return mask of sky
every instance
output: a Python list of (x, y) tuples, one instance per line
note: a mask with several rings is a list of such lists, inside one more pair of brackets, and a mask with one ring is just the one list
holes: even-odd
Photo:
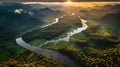
[[(0, 0), (0, 2), (65, 2), (69, 0), (67, 0)], [(83, 1), (89, 2), (93, 1), (97, 2), (102, 1), (120, 1), (120, 0), (70, 0), (73, 2), (82, 2), (80, 1), (85, 2)]]

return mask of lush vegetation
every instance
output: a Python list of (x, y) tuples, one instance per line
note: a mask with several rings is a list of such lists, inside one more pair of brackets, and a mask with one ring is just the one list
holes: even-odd
[[(87, 32), (91, 32), (87, 30), (87, 31), (77, 34), (71, 37), (71, 39), (69, 43), (65, 42), (60, 42), (56, 44), (49, 44), (44, 46), (44, 48), (50, 49), (58, 51), (63, 54), (69, 57), (70, 58), (76, 63), (80, 66), (85, 67), (91, 66), (106, 67), (106, 66), (113, 67), (119, 67), (120, 59), (120, 51), (119, 53), (120, 49), (119, 50), (120, 42), (120, 38), (112, 35), (109, 32), (110, 36), (106, 35), (105, 36), (106, 32), (102, 33), (104, 32), (98, 33), (100, 34), (96, 33), (89, 33)], [(101, 28), (96, 28), (96, 29), (100, 29)], [(104, 29), (102, 28), (105, 31), (105, 27)], [(88, 29), (91, 30), (93, 29)], [(81, 36), (83, 37), (80, 37)]]
[[(59, 42), (55, 44), (48, 44), (43, 46), (43, 48), (48, 49), (54, 50), (59, 52), (73, 60), (78, 66), (83, 67), (120, 67), (120, 37), (119, 18), (120, 14), (119, 9), (120, 5), (107, 5), (105, 6), (98, 6), (94, 8), (89, 8), (85, 10), (85, 9), (80, 8), (81, 10), (77, 13), (78, 15), (73, 16), (69, 15), (65, 16), (66, 17), (60, 19), (59, 23), (57, 23), (48, 27), (32, 31), (24, 35), (23, 38), (26, 42), (30, 43), (31, 45), (38, 46), (42, 43), (48, 40), (55, 39), (62, 37), (66, 37), (65, 36), (66, 33), (81, 26), (81, 25), (79, 18), (78, 19), (79, 14), (82, 18), (86, 18), (88, 21), (88, 28), (87, 30), (80, 33), (74, 35), (70, 38), (70, 42)], [(22, 8), (24, 7), (20, 4), (16, 4), (11, 6), (8, 4), (12, 10), (9, 14), (9, 11), (7, 10), (8, 6), (5, 8), (0, 8), (0, 31), (1, 29), (0, 36), (0, 63), (1, 61), (0, 67), (8, 66), (9, 67), (23, 67), (38, 67), (36, 66), (43, 67), (66, 67), (66, 65), (62, 64), (55, 60), (44, 56), (38, 55), (17, 45), (15, 42), (15, 38), (19, 33), (36, 26), (40, 25), (44, 22), (49, 22), (47, 23), (53, 22), (54, 18), (59, 16), (64, 13), (59, 12), (61, 11), (53, 11), (48, 8), (47, 8), (40, 10), (35, 10), (31, 9), (32, 7), (25, 5), (23, 5), (27, 7)], [(32, 16), (29, 15), (24, 13), (19, 15), (17, 14), (11, 13), (15, 9), (19, 8), (28, 9), (36, 14)], [(12, 17), (15, 17), (15, 20), (12, 20)], [(16, 6), (14, 5), (20, 5), (16, 7), (18, 8), (12, 6)], [(32, 20), (36, 20), (35, 24)], [(10, 20), (13, 23), (9, 23)], [(57, 14), (59, 15), (55, 16), (53, 16)], [(21, 23), (24, 21), (26, 23)], [(6, 5), (4, 5), (0, 7), (2, 7)], [(3, 12), (6, 11), (8, 12)], [(50, 21), (48, 20), (51, 19)]]
[[(51, 18), (47, 20), (51, 20), (49, 21), (53, 20), (56, 17), (63, 14), (63, 12), (58, 11), (54, 11), (50, 9), (46, 8), (45, 8), (43, 12), (44, 12), (44, 14), (42, 13), (41, 15), (41, 13), (43, 9), (39, 10), (37, 10), (33, 8), (29, 5), (20, 4), (16, 3), (4, 3), (0, 4), (0, 63), (2, 63), (12, 58), (15, 60), (16, 55), (23, 54), (21, 53), (26, 54), (22, 52), (26, 52), (26, 49), (23, 48), (18, 45), (15, 41), (16, 36), (17, 36), (21, 33), (32, 28), (43, 25), (43, 24), (47, 24), (48, 22), (46, 21), (45, 23), (44, 19)], [(15, 10), (21, 10), (21, 12), (19, 13), (15, 13)], [(52, 17), (49, 15), (45, 13), (49, 13), (49, 10), (51, 12), (50, 15), (51, 13)], [(55, 16), (53, 16), (55, 13), (59, 13)], [(35, 42), (37, 43), (38, 42), (34, 41)], [(49, 23), (51, 23), (50, 21)], [(21, 62), (23, 62), (22, 60)], [(4, 67), (3, 65), (2, 67)], [(34, 12), (36, 13), (33, 13)], [(33, 14), (30, 14), (31, 13)]]
[[(81, 24), (79, 18), (75, 16), (76, 17), (70, 16), (65, 16), (65, 18), (61, 18), (59, 22), (60, 23), (57, 23), (48, 27), (43, 28), (35, 30), (31, 32), (24, 35), (23, 38), (25, 41), (29, 42), (33, 40), (35, 41), (35, 40), (39, 41), (38, 40), (45, 40), (56, 39), (60, 37), (65, 37), (66, 33), (74, 29), (76, 29), (76, 28), (81, 26)], [(45, 41), (41, 41), (43, 42)], [(71, 20), (68, 20), (69, 19)]]
[(0, 53), (1, 51), (0, 56), (0, 62), (6, 61), (7, 60), (13, 57), (13, 56), (17, 56), (16, 55), (24, 52), (25, 51), (27, 50), (17, 45), (15, 41), (14, 43), (14, 40), (10, 40), (8, 41), (2, 42), (0, 45), (1, 45), (0, 48)]
[[(31, 8), (31, 7), (27, 5), (15, 4), (11, 4), (7, 3), (9, 4), (5, 3), (7, 4), (0, 4), (0, 62), (2, 62), (11, 58), (12, 57), (25, 51), (26, 50), (16, 44), (15, 39), (18, 34), (26, 30), (39, 25), (43, 23), (44, 22), (40, 20), (34, 16), (30, 16), (30, 15), (25, 13), (19, 14), (14, 13), (14, 10), (19, 9), (21, 9), (26, 10), (26, 9), (30, 10)], [(34, 22), (36, 23), (33, 23), (33, 20), (37, 20), (35, 21)]]
[(57, 61), (44, 56), (38, 55), (34, 53), (29, 51), (26, 51), (22, 53), (16, 56), (15, 56), (11, 59), (10, 59), (7, 61), (1, 64), (0, 63), (0, 67), (66, 67), (66, 65), (65, 64), (61, 64), (61, 63)]
[[(88, 66), (93, 67), (91, 66), (96, 67), (94, 66), (99, 67), (119, 67), (120, 63), (120, 51), (119, 53), (120, 49), (119, 50), (120, 46), (120, 41), (119, 32), (118, 34), (114, 33), (117, 31), (112, 29), (110, 28), (112, 27), (110, 27), (105, 24), (106, 25), (100, 25), (103, 24), (97, 21), (91, 21), (91, 19), (88, 23), (89, 28), (85, 31), (74, 35), (75, 36), (72, 36), (69, 43), (65, 42), (60, 42), (56, 44), (52, 44), (44, 45), (43, 47), (47, 49), (51, 49), (57, 51), (58, 51), (63, 54), (67, 56), (73, 60), (77, 65), (78, 63), (78, 66), (85, 67), (90, 67)], [(116, 30), (118, 31), (120, 30)]]

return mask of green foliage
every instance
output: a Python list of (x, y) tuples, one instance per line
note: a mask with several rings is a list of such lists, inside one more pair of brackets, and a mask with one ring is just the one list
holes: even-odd
[(0, 52), (1, 52), (0, 55), (0, 62), (2, 62), (6, 60), (7, 60), (13, 56), (14, 55), (10, 52), (12, 51), (6, 50), (6, 49), (1, 47)]
[(110, 28), (109, 27), (101, 26), (99, 25), (101, 24), (95, 24), (95, 27), (94, 24), (92, 28), (92, 24), (88, 30), (84, 31), (84, 32), (73, 35), (70, 39), (70, 42), (69, 43), (65, 42), (61, 42), (54, 44), (49, 44), (44, 46), (44, 48), (50, 49), (58, 51), (64, 55), (65, 55), (73, 60), (78, 66), (85, 67), (119, 67), (120, 63), (120, 56), (119, 58), (120, 54), (119, 48), (120, 38), (119, 39), (118, 34), (115, 35), (113, 34), (114, 30), (110, 30)]
[(34, 39), (36, 40), (32, 40), (30, 43), (31, 45), (38, 46), (46, 41), (43, 39)]
[[(84, 14), (81, 13), (80, 15), (85, 16), (87, 15), (88, 25), (88, 29), (85, 31), (72, 36), (70, 40), (70, 42), (61, 42), (54, 44), (48, 44), (43, 46), (43, 48), (50, 49), (57, 51), (58, 51), (64, 55), (68, 56), (71, 59), (79, 66), (82, 67), (120, 67), (120, 43), (119, 18), (120, 14), (119, 12), (114, 14), (107, 14), (111, 12), (113, 13), (115, 12), (117, 7), (116, 8), (115, 6), (115, 11), (108, 9), (108, 8), (104, 10), (104, 9), (105, 8), (96, 9), (99, 8), (99, 7), (88, 10), (81, 10)], [(18, 15), (16, 15), (12, 13), (8, 13), (8, 12), (7, 8), (3, 8), (1, 9), (0, 13), (1, 12), (0, 21), (4, 23), (4, 21), (6, 25), (0, 27), (1, 31), (0, 34), (2, 34), (0, 39), (1, 40), (0, 47), (0, 61), (9, 60), (0, 64), (0, 67), (15, 67), (13, 66), (26, 67), (65, 67), (65, 65), (60, 63), (57, 61), (44, 56), (38, 55), (32, 52), (28, 51), (27, 51), (21, 47), (17, 46), (13, 39), (17, 34), (30, 28), (38, 25), (42, 23), (38, 23), (38, 22), (42, 22), (41, 20), (45, 21), (45, 22), (49, 23), (53, 21), (53, 18), (58, 17), (57, 15), (56, 17), (56, 11), (53, 11), (47, 8), (41, 10), (45, 10), (44, 11), (43, 13), (47, 15), (45, 15), (39, 14), (39, 13), (33, 16), (30, 16), (26, 14)], [(36, 30), (31, 32), (24, 35), (23, 39), (32, 45), (37, 46), (47, 40), (60, 38), (61, 37), (65, 37), (65, 34), (68, 32), (81, 26), (81, 24), (78, 17), (74, 16), (65, 16), (64, 18), (60, 19), (59, 23), (57, 23), (48, 27), (41, 29)], [(53, 15), (49, 14), (49, 11), (47, 10), (50, 10), (50, 13), (53, 13)], [(10, 21), (14, 23), (13, 24), (9, 23)], [(102, 11), (98, 13), (101, 9), (102, 10), (104, 11)], [(99, 18), (102, 22), (98, 21)], [(110, 7), (110, 5), (107, 5), (107, 7)], [(5, 28), (4, 30), (4, 26), (8, 26)], [(37, 10), (34, 12), (37, 13)], [(13, 17), (15, 17), (14, 21), (13, 18)], [(32, 23), (35, 22), (36, 19), (36, 23)], [(114, 9), (113, 6), (112, 9)], [(5, 10), (3, 11), (2, 11), (3, 9)], [(47, 16), (48, 13), (49, 16)], [(14, 55), (18, 54), (17, 55), (17, 56)], [(14, 9), (16, 8), (15, 6)], [(53, 16), (55, 17), (51, 17), (52, 16)], [(20, 23), (23, 22), (25, 23)]]
[(0, 64), (0, 67), (11, 67), (9, 66), (16, 67), (32, 67), (30, 66), (35, 67), (66, 67), (66, 65), (64, 64), (62, 64), (57, 61), (44, 56), (38, 55), (29, 51), (24, 51), (26, 52), (19, 54), (21, 55), (18, 55), (11, 59), (5, 62)]
[(11, 40), (7, 41), (5, 43), (3, 42), (0, 47), (1, 49), (0, 50), (0, 54), (1, 58), (0, 56), (0, 62), (2, 62), (9, 59), (18, 54), (23, 53), (26, 49), (23, 48), (17, 45), (16, 42), (15, 42)]
[(71, 43), (65, 42), (60, 42), (56, 44), (51, 44), (45, 45), (42, 47), (49, 49), (58, 50), (62, 48), (66, 48), (69, 49), (67, 48), (71, 49), (75, 49), (73, 45)]

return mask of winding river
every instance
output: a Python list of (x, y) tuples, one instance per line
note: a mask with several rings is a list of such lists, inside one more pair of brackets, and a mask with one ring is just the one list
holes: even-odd
[(67, 33), (66, 37), (57, 39), (58, 40), (49, 40), (40, 45), (39, 47), (43, 47), (41, 46), (51, 43), (57, 43), (61, 41), (69, 42), (71, 36), (75, 34), (79, 33), (87, 29), (88, 27), (86, 23), (87, 21), (81, 18), (80, 18), (82, 25), (83, 26), (72, 31)]
[[(22, 38), (22, 36), (28, 32), (32, 32), (31, 31), (41, 27), (34, 28), (24, 32), (17, 36), (16, 41), (16, 43), (20, 46), (25, 48), (38, 54), (46, 56), (60, 61), (61, 63), (65, 63), (68, 67), (77, 67), (75, 63), (70, 59), (66, 56), (61, 54), (58, 52), (57, 52), (50, 50), (41, 48), (41, 46), (40, 47), (32, 46), (24, 41)], [(68, 42), (71, 36), (77, 33), (79, 33), (87, 29), (87, 27), (88, 27), (86, 23), (87, 21), (81, 18), (80, 18), (82, 25), (82, 27), (76, 29), (70, 32), (68, 32), (65, 38), (60, 38), (56, 40), (51, 40), (47, 41), (40, 45), (43, 45), (50, 43), (56, 43), (61, 41), (65, 41)], [(59, 19), (65, 17), (63, 16), (67, 16), (65, 15), (62, 16), (54, 19), (56, 20), (52, 23), (44, 26), (42, 26), (41, 28), (43, 28), (54, 24), (59, 22)]]

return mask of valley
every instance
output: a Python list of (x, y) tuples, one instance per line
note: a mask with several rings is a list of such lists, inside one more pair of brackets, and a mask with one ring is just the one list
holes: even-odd
[[(54, 9), (54, 5), (48, 6), (50, 5), (46, 5), (45, 8), (38, 8), (35, 6), (42, 6), (38, 4), (34, 5), (30, 4), (11, 4), (7, 3), (5, 4), (0, 4), (0, 31), (1, 29), (0, 36), (0, 67), (9, 66), (15, 66), (22, 67), (20, 66), (31, 67), (29, 66), (35, 67), (39, 66), (44, 67), (42, 66), (49, 67), (119, 67), (120, 63), (120, 31), (119, 24), (120, 20), (119, 19), (120, 11), (119, 9), (120, 5), (118, 4), (110, 5), (112, 4), (101, 5), (103, 6), (96, 5), (93, 7), (82, 7), (81, 5), (77, 6), (64, 6), (58, 5), (55, 7), (59, 7), (59, 10)], [(22, 11), (18, 13), (14, 13), (14, 12), (17, 8), (18, 10), (22, 9)], [(52, 9), (49, 8), (53, 6)], [(63, 9), (67, 8), (67, 10)]]

